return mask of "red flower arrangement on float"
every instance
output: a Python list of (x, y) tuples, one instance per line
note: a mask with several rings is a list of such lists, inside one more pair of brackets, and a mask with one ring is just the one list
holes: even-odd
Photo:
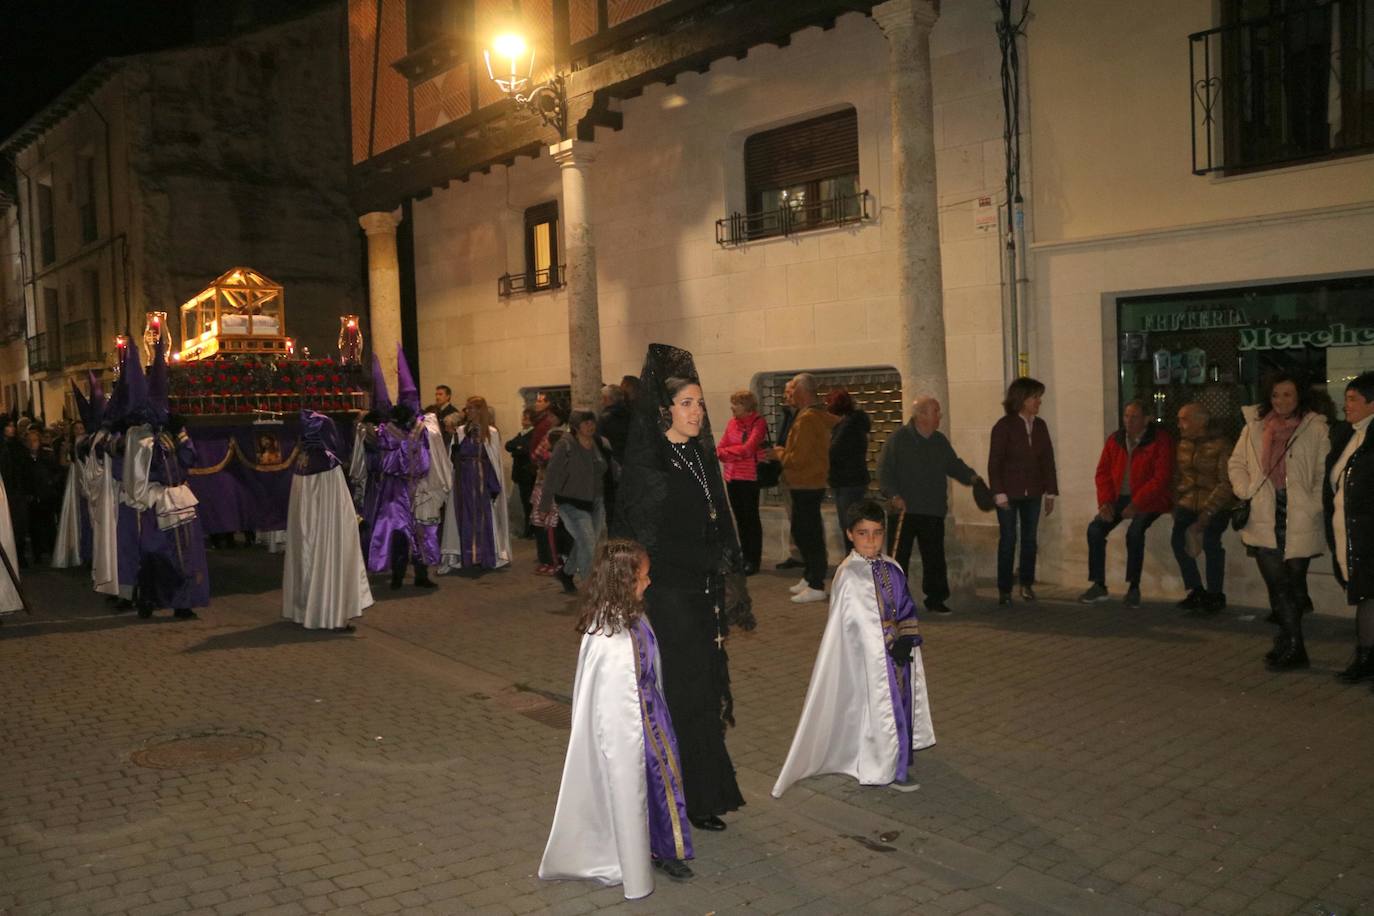
[(249, 413), (260, 410), (277, 412), (298, 410), (304, 407), (324, 411), (342, 411), (366, 408), (368, 381), (360, 366), (339, 366), (333, 359), (289, 359), (267, 360), (251, 357), (218, 357), (208, 360), (177, 364), (169, 367), (169, 393), (174, 411), (186, 414), (222, 414)]

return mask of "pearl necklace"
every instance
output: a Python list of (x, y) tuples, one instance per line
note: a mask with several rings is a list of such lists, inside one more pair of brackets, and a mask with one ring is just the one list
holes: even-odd
[[(717, 518), (717, 513), (707, 480), (704, 468), (698, 455), (689, 448), (689, 443), (678, 443), (670, 441), (673, 453), (676, 457), (672, 461), (674, 467), (685, 468), (700, 485), (706, 500), (709, 518), (714, 522)], [(683, 461), (679, 465), (678, 457)]]

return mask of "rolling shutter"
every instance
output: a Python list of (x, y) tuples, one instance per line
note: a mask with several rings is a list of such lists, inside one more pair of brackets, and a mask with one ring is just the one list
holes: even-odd
[(759, 193), (842, 175), (859, 173), (856, 110), (852, 108), (753, 135), (746, 140), (744, 148), (746, 191), (751, 204)]

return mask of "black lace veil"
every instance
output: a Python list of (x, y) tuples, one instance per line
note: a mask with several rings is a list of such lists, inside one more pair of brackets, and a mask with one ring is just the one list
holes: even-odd
[[(626, 447), (622, 478), (617, 487), (614, 536), (636, 539), (653, 554), (657, 546), (660, 527), (669, 521), (663, 517), (662, 508), (666, 499), (669, 447), (665, 434), (669, 426), (667, 409), (671, 402), (666, 383), (671, 378), (686, 378), (700, 384), (691, 352), (670, 345), (650, 344), (641, 373), (641, 390), (634, 405)], [(720, 574), (742, 573), (742, 552), (717, 458), (708, 413), (704, 418), (697, 441), (713, 503), (722, 508), (719, 518), (719, 534), (722, 551)]]

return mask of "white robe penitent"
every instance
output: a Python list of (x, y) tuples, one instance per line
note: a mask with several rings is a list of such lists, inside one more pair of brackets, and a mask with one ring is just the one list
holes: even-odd
[(540, 879), (590, 879), (604, 885), (622, 884), (626, 899), (645, 897), (653, 891), (644, 732), (635, 662), (636, 649), (628, 630), (612, 635), (584, 635), (575, 678), (571, 715), (572, 725), (559, 794), (548, 843), (538, 871)]
[(101, 431), (92, 442), (91, 452), (82, 469), (89, 501), (92, 530), (92, 580), (96, 593), (119, 596), (118, 569), (118, 531), (119, 489), (114, 480), (109, 457), (96, 447), (107, 435)]
[(288, 513), (283, 581), (283, 617), (303, 625), (307, 629), (329, 629), (346, 626), (373, 603), (359, 536), (357, 515), (342, 466), (321, 473), (293, 476)]
[(60, 512), (57, 533), (50, 562), (53, 568), (67, 568), (80, 565), (83, 561), (80, 546), (80, 506), (85, 497), (83, 491), (81, 461), (74, 460), (69, 464)]
[[(7, 494), (2, 480), (0, 480), (0, 545), (9, 561), (15, 577), (19, 577), (18, 559)], [(23, 608), (16, 583), (4, 568), (0, 566), (0, 615), (10, 614)]]
[[(833, 581), (829, 615), (816, 657), (800, 720), (789, 752), (771, 794), (778, 798), (796, 781), (814, 775), (834, 773), (847, 774), (865, 785), (885, 785), (894, 781), (899, 751), (899, 740), (888, 674), (888, 660), (874, 580), (869, 562), (854, 552), (840, 564)], [(914, 647), (911, 656), (911, 730), (913, 750), (921, 750), (935, 744), (920, 647)]]
[[(485, 450), (492, 466), (502, 476), (502, 487), (492, 506), (494, 532), (493, 537), (497, 568), (508, 566), (511, 561), (510, 525), (507, 493), (509, 485), (503, 469), (501, 450), (498, 445), (501, 437), (496, 427), (491, 426)], [(441, 547), (442, 563), (445, 569), (461, 567), (459, 557), (461, 546), (457, 518), (459, 493), (455, 489), (445, 508), (441, 537)], [(454, 448), (464, 440), (466, 427), (461, 426), (455, 431)]]

